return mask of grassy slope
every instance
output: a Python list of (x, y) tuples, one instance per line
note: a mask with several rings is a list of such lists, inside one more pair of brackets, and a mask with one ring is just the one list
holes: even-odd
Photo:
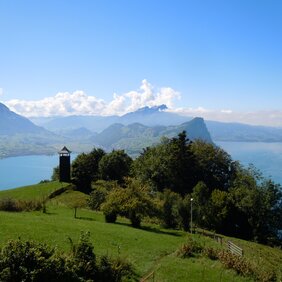
[(61, 183), (56, 181), (54, 182), (50, 182), (34, 185), (16, 188), (14, 189), (0, 191), (0, 198), (12, 198), (24, 200), (41, 199), (47, 196), (51, 193), (60, 188), (65, 187), (69, 185), (68, 183)]
[[(81, 231), (90, 231), (96, 254), (100, 255), (108, 253), (114, 256), (119, 254), (130, 260), (134, 265), (140, 278), (154, 270), (155, 281), (251, 281), (235, 274), (231, 271), (223, 269), (220, 263), (203, 258), (181, 259), (176, 256), (175, 252), (188, 238), (187, 232), (165, 230), (153, 225), (147, 225), (142, 229), (135, 229), (130, 226), (127, 220), (120, 218), (116, 224), (106, 224), (102, 214), (84, 209), (78, 210), (78, 219), (73, 218), (73, 210), (67, 207), (70, 201), (80, 194), (79, 192), (68, 192), (51, 201), (47, 208), (48, 213), (36, 212), (26, 212), (20, 213), (0, 212), (0, 245), (4, 244), (9, 239), (15, 239), (19, 237), (23, 239), (31, 239), (45, 242), (51, 245), (57, 245), (59, 250), (68, 251), (70, 247), (69, 242), (69, 236), (75, 243), (78, 239)], [(242, 240), (232, 239), (244, 248), (247, 257), (259, 262), (263, 265), (268, 264), (275, 268), (279, 268), (282, 264), (282, 251)], [(50, 183), (21, 188), (0, 192), (0, 197), (13, 197), (31, 199), (42, 197), (42, 193), (53, 192), (56, 188), (61, 188), (61, 183)], [(202, 240), (203, 244), (218, 247), (220, 246), (211, 239), (197, 235), (192, 235), (198, 240)]]

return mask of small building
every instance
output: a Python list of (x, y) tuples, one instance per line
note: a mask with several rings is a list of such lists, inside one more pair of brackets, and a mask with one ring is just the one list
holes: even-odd
[(58, 152), (59, 156), (59, 178), (60, 182), (71, 182), (71, 172), (70, 174), (71, 169), (71, 165), (70, 157), (71, 151), (66, 148), (68, 147), (65, 146)]

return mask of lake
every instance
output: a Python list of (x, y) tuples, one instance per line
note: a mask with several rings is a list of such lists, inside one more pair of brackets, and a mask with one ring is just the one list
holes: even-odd
[[(41, 180), (50, 179), (53, 172), (53, 168), (59, 164), (59, 155), (54, 155), (52, 156), (27, 156), (13, 157), (4, 159), (0, 159), (0, 190), (39, 183)], [(264, 176), (272, 178), (275, 182), (282, 184), (282, 143), (271, 143), (237, 142), (216, 142), (216, 144), (220, 146), (230, 154), (234, 160), (239, 160), (244, 165), (252, 163), (263, 172)], [(72, 160), (77, 156), (73, 153)]]
[(57, 155), (48, 156), (42, 155), (37, 156), (23, 156), (0, 159), (0, 190), (8, 189), (16, 187), (22, 186), (39, 183), (42, 180), (46, 179), (50, 179), (53, 172), (53, 168), (58, 165), (59, 161), (59, 156)]
[(276, 182), (282, 184), (282, 143), (277, 142), (277, 143), (250, 142), (249, 142), (214, 142), (218, 145), (231, 155), (233, 160), (238, 160), (245, 166), (251, 163), (255, 165), (263, 174), (266, 177), (270, 178)]

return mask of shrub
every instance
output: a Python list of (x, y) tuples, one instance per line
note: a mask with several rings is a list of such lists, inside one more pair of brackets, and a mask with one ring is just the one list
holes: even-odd
[(235, 270), (237, 273), (238, 274), (245, 276), (249, 276), (254, 275), (254, 269), (252, 265), (242, 257), (238, 256), (233, 254), (228, 251), (221, 251), (218, 253), (218, 257), (222, 264), (227, 268), (229, 268)]
[(0, 210), (5, 211), (18, 211), (18, 208), (16, 200), (9, 198), (5, 198), (0, 200)]
[(115, 258), (104, 256), (96, 263), (96, 257), (94, 253), (94, 248), (90, 240), (90, 232), (82, 232), (78, 244), (74, 244), (70, 238), (72, 248), (69, 256), (61, 255), (53, 248), (51, 248), (44, 244), (31, 241), (13, 240), (9, 241), (0, 251), (0, 281), (11, 282), (21, 281), (44, 282), (52, 281), (53, 282), (84, 282), (82, 281), (118, 282), (123, 280), (123, 278), (135, 278), (133, 268), (131, 264), (121, 257)]
[(41, 210), (43, 207), (43, 201), (35, 200), (18, 200), (10, 198), (0, 199), (0, 210), (5, 211), (15, 212), (28, 211), (34, 211)]
[(203, 249), (203, 254), (209, 258), (209, 259), (213, 260), (217, 260), (218, 258), (218, 252), (220, 252), (216, 249), (209, 247), (207, 247)]
[(35, 200), (18, 200), (17, 202), (18, 210), (21, 211), (35, 211), (42, 210), (43, 208), (43, 201)]
[(19, 239), (10, 241), (3, 248), (1, 251), (0, 262), (0, 281), (5, 281), (9, 282), (18, 281), (57, 281), (73, 281), (71, 273), (65, 269), (65, 259), (58, 256), (53, 248), (49, 248), (44, 244), (38, 243), (31, 241), (22, 241)]
[(107, 255), (101, 257), (99, 265), (99, 268), (98, 281), (104, 282), (102, 281), (122, 281), (123, 277), (126, 281), (130, 280), (130, 277), (134, 279), (135, 275), (132, 265), (125, 259), (120, 257), (116, 258), (112, 258)]
[(276, 273), (272, 270), (271, 271), (267, 271), (263, 269), (257, 269), (256, 268), (255, 273), (256, 280), (264, 282), (271, 282), (280, 281), (277, 278), (277, 277)]
[(96, 275), (97, 271), (96, 262), (96, 257), (94, 253), (94, 248), (91, 242), (90, 241), (90, 233), (88, 232), (81, 232), (81, 235), (79, 241), (77, 245), (74, 245), (71, 240), (72, 249), (72, 253), (70, 258), (68, 262), (68, 268), (76, 274), (76, 276), (81, 277), (84, 279), (93, 279)]
[(177, 256), (184, 258), (188, 258), (197, 255), (195, 254), (199, 254), (203, 251), (204, 247), (198, 242), (197, 241), (190, 238), (189, 238), (188, 242), (182, 245), (177, 252)]

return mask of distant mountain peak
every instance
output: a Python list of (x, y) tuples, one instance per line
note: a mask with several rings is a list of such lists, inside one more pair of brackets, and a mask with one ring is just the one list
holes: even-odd
[(9, 108), (2, 103), (0, 103), (0, 113), (9, 112), (10, 112)]
[(144, 113), (151, 113), (156, 112), (163, 111), (169, 108), (164, 104), (161, 105), (149, 107), (147, 106), (141, 108), (136, 111), (136, 112), (141, 113), (141, 112)]

